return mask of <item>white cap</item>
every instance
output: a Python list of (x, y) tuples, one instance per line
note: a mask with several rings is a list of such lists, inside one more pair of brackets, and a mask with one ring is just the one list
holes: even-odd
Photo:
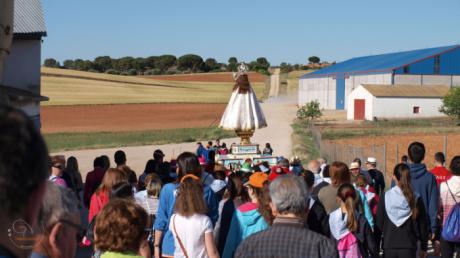
[(375, 157), (368, 157), (366, 163), (375, 164), (377, 161)]

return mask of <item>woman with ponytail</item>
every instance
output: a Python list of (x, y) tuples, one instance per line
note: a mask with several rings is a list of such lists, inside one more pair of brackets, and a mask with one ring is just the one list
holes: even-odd
[(369, 225), (365, 217), (356, 209), (357, 205), (356, 201), (359, 201), (358, 194), (353, 185), (349, 183), (345, 183), (340, 186), (337, 191), (337, 201), (339, 205), (339, 208), (329, 214), (329, 223), (331, 234), (337, 242), (337, 249), (341, 258), (350, 257), (358, 258), (363, 257), (375, 257), (378, 253), (371, 227)]
[(420, 256), (422, 257), (426, 254), (428, 237), (429, 232), (428, 223), (426, 220), (426, 212), (422, 201), (412, 189), (410, 170), (406, 164), (400, 163), (394, 168), (393, 179), (396, 183), (394, 187), (381, 196), (378, 206), (376, 218), (376, 236), (378, 244), (383, 239), (384, 257), (416, 257), (417, 249), (417, 242), (421, 242), (421, 246)]
[[(154, 249), (155, 258), (166, 257), (173, 257), (176, 249), (174, 237), (170, 229), (171, 217), (174, 211), (174, 208), (178, 191), (183, 178), (188, 178), (192, 176), (199, 178), (201, 178), (202, 171), (197, 156), (189, 152), (184, 152), (177, 157), (177, 179), (175, 182), (166, 184), (161, 190), (157, 215), (154, 225), (155, 234)], [(214, 193), (210, 187), (206, 186), (201, 186), (203, 191), (202, 192), (207, 208), (206, 214), (214, 225), (218, 218), (218, 202)]]
[(231, 221), (222, 257), (233, 257), (235, 251), (238, 246), (244, 239), (253, 234), (266, 229), (273, 222), (273, 215), (270, 206), (270, 199), (268, 191), (268, 176), (262, 172), (255, 172), (249, 177), (249, 181), (245, 184), (250, 198), (250, 201), (243, 204), (236, 209)]

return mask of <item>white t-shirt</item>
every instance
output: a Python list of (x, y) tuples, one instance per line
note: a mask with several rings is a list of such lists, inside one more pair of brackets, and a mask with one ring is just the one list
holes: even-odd
[(177, 239), (176, 233), (174, 230), (174, 224), (180, 239), (187, 253), (188, 257), (204, 258), (208, 257), (206, 250), (205, 243), (205, 233), (213, 233), (213, 228), (211, 220), (205, 215), (195, 214), (189, 217), (184, 217), (175, 213), (171, 218), (169, 228), (173, 234), (175, 241), (175, 247), (174, 258), (185, 258), (184, 254)]

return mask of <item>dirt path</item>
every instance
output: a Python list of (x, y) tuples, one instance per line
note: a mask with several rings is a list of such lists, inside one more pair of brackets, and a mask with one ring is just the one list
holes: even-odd
[[(292, 130), (290, 125), (295, 116), (296, 109), (295, 98), (285, 97), (270, 98), (261, 105), (267, 120), (268, 127), (263, 129), (257, 130), (252, 140), (255, 143), (259, 143), (262, 149), (266, 142), (270, 142), (274, 151), (277, 156), (291, 157), (291, 138)], [(194, 152), (196, 147), (196, 143), (181, 143), (175, 144), (141, 146), (87, 150), (69, 151), (54, 154), (61, 154), (67, 157), (74, 156), (78, 159), (80, 168), (83, 178), (85, 178), (87, 172), (91, 170), (94, 158), (101, 155), (108, 155), (113, 163), (113, 154), (119, 149), (124, 150), (127, 156), (127, 164), (135, 171), (139, 174), (143, 172), (145, 164), (152, 157), (154, 149), (162, 149), (166, 156), (167, 161), (184, 151), (190, 151)], [(221, 142), (226, 142), (228, 145), (234, 142), (239, 142), (238, 138), (222, 139)]]

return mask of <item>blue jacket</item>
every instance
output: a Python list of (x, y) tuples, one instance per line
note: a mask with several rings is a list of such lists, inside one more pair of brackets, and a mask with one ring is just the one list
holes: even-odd
[(356, 189), (357, 192), (359, 193), (361, 201), (362, 201), (364, 213), (364, 217), (365, 217), (368, 223), (372, 230), (374, 228), (374, 224), (372, 212), (371, 211), (366, 197), (364, 193), (360, 189)]
[(235, 212), (232, 218), (229, 231), (227, 237), (225, 247), (223, 253), (222, 258), (229, 258), (233, 257), (234, 253), (239, 245), (244, 239), (253, 234), (264, 230), (268, 228), (268, 224), (263, 217), (259, 212), (256, 205), (252, 203), (247, 203), (240, 206)]
[[(158, 210), (156, 219), (154, 225), (154, 229), (157, 230), (163, 231), (162, 248), (162, 254), (164, 255), (173, 256), (175, 248), (174, 243), (174, 238), (169, 228), (170, 219), (174, 211), (175, 198), (176, 194), (176, 190), (180, 184), (174, 183), (170, 183), (165, 185), (162, 189), (160, 193), (160, 197)], [(211, 220), (214, 225), (218, 218), (218, 202), (216, 197), (213, 191), (208, 187), (204, 185), (204, 196), (208, 209), (208, 215)]]
[(411, 183), (414, 190), (422, 200), (423, 203), (427, 212), (429, 224), (431, 229), (431, 233), (435, 233), (437, 227), (436, 222), (436, 218), (438, 210), (438, 200), (439, 196), (435, 177), (433, 174), (428, 172), (424, 164), (409, 164), (411, 179)]

